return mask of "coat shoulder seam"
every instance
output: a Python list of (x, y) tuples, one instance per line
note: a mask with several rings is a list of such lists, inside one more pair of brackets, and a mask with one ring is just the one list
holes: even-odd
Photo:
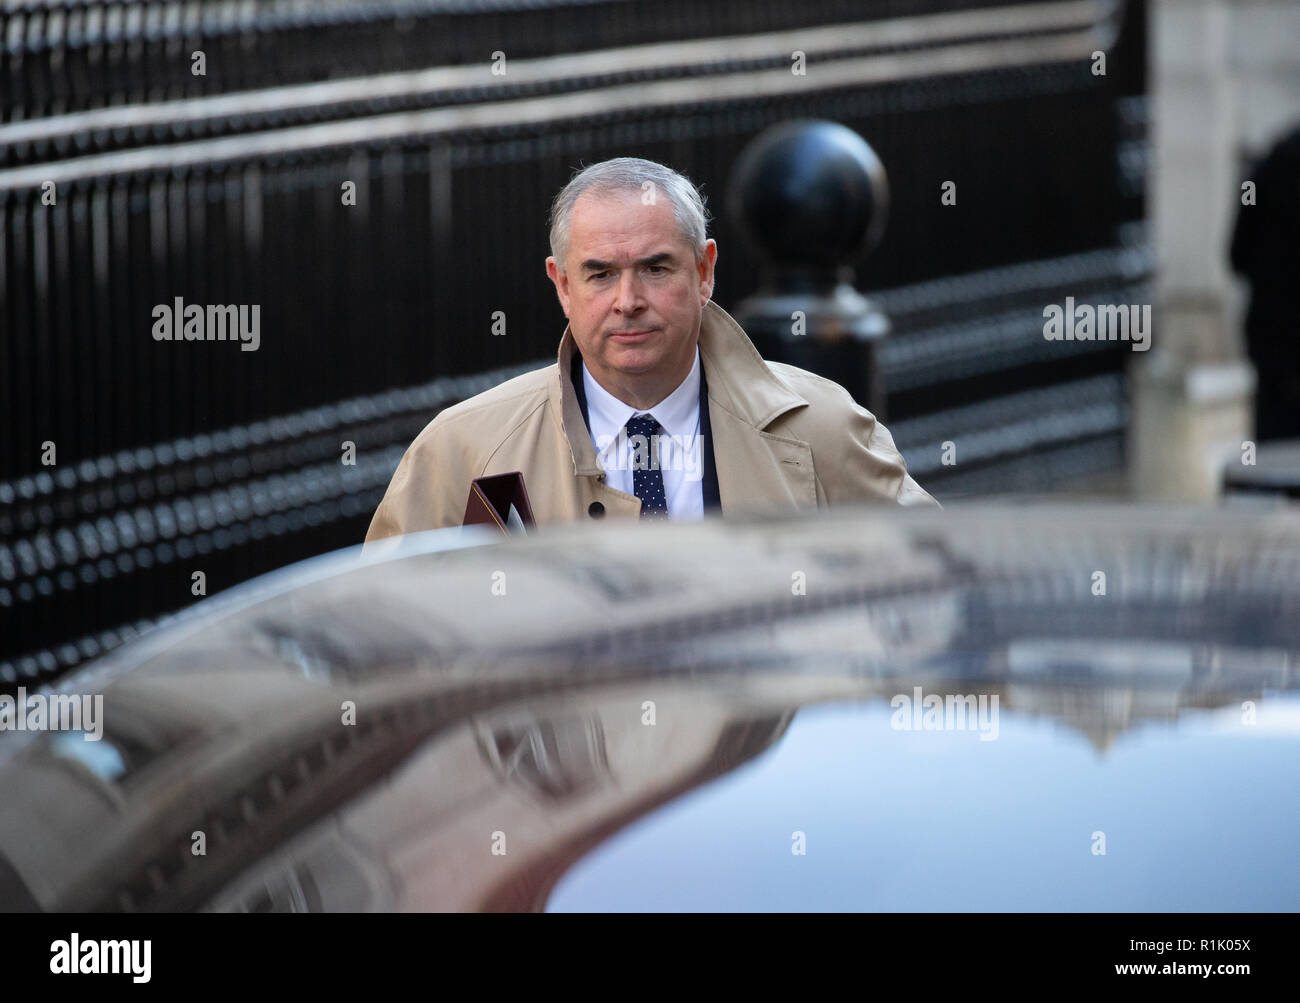
[(546, 405), (547, 401), (545, 396), (524, 413), (516, 423), (498, 441), (486, 458), (480, 469), (478, 476), (482, 476), (497, 454), (517, 431), (528, 421), (532, 418), (538, 409)]

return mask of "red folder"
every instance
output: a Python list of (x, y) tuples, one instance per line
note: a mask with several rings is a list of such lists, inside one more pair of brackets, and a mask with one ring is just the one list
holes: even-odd
[[(505, 533), (525, 531), (536, 525), (526, 491), (522, 473), (518, 471), (476, 478), (471, 483), (463, 525), (493, 525)], [(518, 519), (511, 517), (512, 508)]]

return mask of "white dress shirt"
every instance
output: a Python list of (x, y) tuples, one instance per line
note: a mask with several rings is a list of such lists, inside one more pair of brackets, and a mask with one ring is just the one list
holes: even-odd
[(659, 464), (663, 478), (668, 517), (675, 520), (702, 518), (704, 511), (702, 481), (703, 457), (699, 404), (700, 384), (700, 359), (698, 345), (691, 370), (681, 384), (659, 404), (643, 410), (632, 407), (610, 394), (592, 377), (583, 361), (582, 368), (591, 434), (600, 464), (606, 473), (606, 485), (634, 496), (634, 444), (624, 430), (628, 420), (636, 415), (651, 414), (662, 428), (659, 446)]

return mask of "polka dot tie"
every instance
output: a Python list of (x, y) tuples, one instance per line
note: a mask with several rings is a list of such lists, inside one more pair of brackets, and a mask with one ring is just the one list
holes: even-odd
[(667, 518), (667, 512), (665, 491), (662, 473), (659, 464), (659, 453), (657, 437), (662, 432), (661, 425), (649, 414), (630, 417), (625, 427), (629, 441), (632, 445), (631, 461), (633, 466), (634, 494), (642, 501), (641, 518)]

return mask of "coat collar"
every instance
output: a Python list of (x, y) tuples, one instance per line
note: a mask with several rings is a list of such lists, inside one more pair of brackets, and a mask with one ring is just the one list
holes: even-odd
[[(707, 379), (710, 406), (722, 408), (756, 431), (761, 431), (777, 418), (792, 409), (810, 404), (788, 386), (769, 368), (743, 330), (725, 310), (709, 300), (702, 313), (699, 346), (701, 363)], [(566, 326), (559, 346), (557, 374), (548, 391), (551, 408), (558, 414), (573, 455), (575, 475), (596, 476), (602, 472), (569, 375), (577, 347), (570, 328)]]

